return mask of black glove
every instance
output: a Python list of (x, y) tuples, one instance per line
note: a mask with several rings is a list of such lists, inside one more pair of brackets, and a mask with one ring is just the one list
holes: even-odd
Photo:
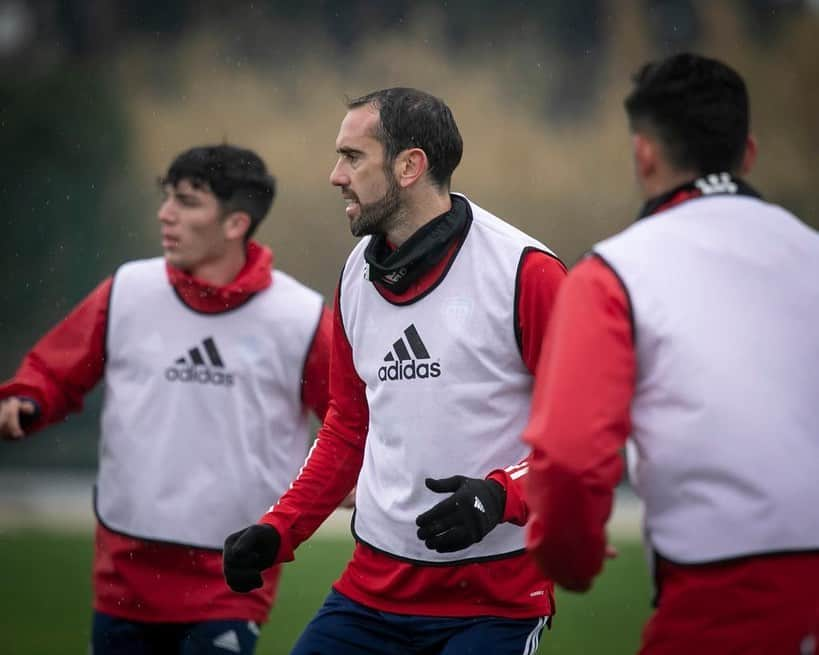
[(270, 567), (274, 562), (280, 546), (281, 540), (278, 531), (270, 525), (262, 524), (256, 524), (234, 533), (226, 537), (223, 553), (223, 571), (227, 584), (235, 592), (248, 592), (263, 585), (261, 571)]
[(493, 480), (469, 478), (459, 475), (444, 479), (427, 478), (424, 483), (432, 491), (440, 493), (454, 492), (451, 496), (417, 517), (416, 523), (419, 527), (417, 537), (425, 542), (427, 547), (440, 553), (458, 551), (482, 540), (500, 521), (503, 515), (506, 499), (506, 491), (500, 484)]

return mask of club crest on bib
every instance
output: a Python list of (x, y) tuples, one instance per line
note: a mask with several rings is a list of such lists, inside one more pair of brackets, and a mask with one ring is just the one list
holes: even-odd
[(442, 310), (443, 320), (449, 330), (456, 333), (469, 329), (471, 319), (474, 309), (474, 302), (471, 298), (465, 297), (453, 297), (447, 301)]
[(393, 381), (435, 378), (441, 376), (441, 367), (438, 361), (431, 361), (431, 357), (414, 324), (410, 324), (403, 332), (402, 336), (393, 343), (391, 348), (383, 358), (384, 364), (378, 369), (378, 379), (384, 382)]

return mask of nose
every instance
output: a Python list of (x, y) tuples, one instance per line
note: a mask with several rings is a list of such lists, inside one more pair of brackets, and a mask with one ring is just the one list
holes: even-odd
[(331, 172), (329, 180), (332, 186), (343, 187), (349, 186), (350, 182), (349, 175), (343, 171), (341, 158), (339, 158)]
[(170, 223), (174, 220), (174, 216), (172, 206), (172, 199), (168, 198), (162, 202), (157, 212), (158, 220), (162, 223)]

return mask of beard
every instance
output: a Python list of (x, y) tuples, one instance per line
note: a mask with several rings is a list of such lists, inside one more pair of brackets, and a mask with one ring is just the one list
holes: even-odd
[(386, 233), (391, 225), (397, 221), (401, 208), (401, 190), (391, 170), (386, 171), (387, 189), (381, 198), (373, 202), (366, 204), (360, 203), (360, 215), (351, 221), (350, 228), (354, 237)]

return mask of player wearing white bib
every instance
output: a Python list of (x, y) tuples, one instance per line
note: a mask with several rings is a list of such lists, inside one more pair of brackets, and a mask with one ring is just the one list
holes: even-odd
[(599, 244), (570, 273), (560, 293), (542, 356), (526, 440), (533, 445), (529, 498), (533, 512), (528, 545), (544, 570), (567, 589), (586, 590), (602, 567), (606, 540), (604, 528), (623, 467), (619, 453), (630, 435), (632, 482), (645, 503), (645, 536), (656, 580), (656, 610), (643, 633), (642, 655), (814, 654), (819, 634), (819, 521), (816, 513), (819, 473), (819, 235), (789, 212), (764, 200), (738, 176), (751, 170), (757, 147), (749, 132), (747, 92), (742, 77), (724, 64), (704, 57), (682, 54), (643, 67), (625, 104), (632, 130), (637, 178), (647, 202), (636, 224)]
[(274, 200), (274, 181), (255, 152), (227, 145), (194, 148), (176, 157), (162, 181), (166, 197), (158, 211), (164, 257), (127, 263), (101, 284), (32, 349), (13, 379), (0, 387), (0, 435), (18, 439), (81, 409), (83, 395), (102, 380), (104, 391), (95, 509), (98, 517), (94, 561), (94, 603), (93, 652), (97, 655), (176, 653), (190, 655), (230, 652), (250, 654), (273, 602), (280, 570), (268, 571), (263, 587), (252, 594), (236, 595), (223, 581), (221, 562), (223, 535), (257, 517), (297, 474), (308, 448), (307, 409), (322, 418), (327, 408), (331, 317), (318, 294), (272, 267), (272, 252), (250, 238)]
[(273, 564), (293, 559), (296, 547), (309, 537), (357, 481), (353, 529), (357, 542), (352, 558), (318, 615), (307, 627), (292, 653), (386, 654), (491, 652), (495, 655), (533, 653), (554, 609), (551, 584), (525, 555), (523, 526), (528, 516), (522, 496), (527, 450), (519, 440), (529, 412), (533, 374), (555, 293), (566, 269), (547, 247), (449, 189), (451, 174), (461, 159), (462, 141), (448, 106), (420, 90), (396, 88), (376, 92), (350, 102), (335, 145), (339, 156), (330, 181), (342, 191), (353, 235), (365, 237), (347, 259), (336, 296), (331, 373), (331, 408), (304, 468), (284, 497), (255, 525), (228, 537), (225, 548), (225, 574), (233, 589), (249, 591), (261, 583), (260, 572)]

